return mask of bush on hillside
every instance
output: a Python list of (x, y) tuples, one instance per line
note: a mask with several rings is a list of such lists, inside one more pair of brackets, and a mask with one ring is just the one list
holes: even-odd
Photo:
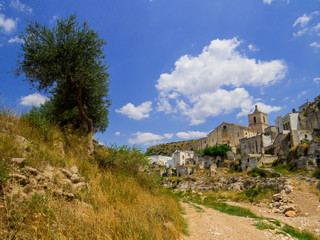
[(107, 169), (113, 169), (122, 174), (129, 175), (134, 175), (138, 173), (140, 167), (144, 167), (148, 162), (147, 157), (143, 154), (141, 150), (135, 147), (121, 146), (120, 147), (114, 146), (110, 146), (107, 151), (103, 150), (96, 149), (95, 155), (95, 159), (96, 159), (100, 167)]
[(232, 148), (229, 146), (224, 145), (220, 144), (222, 145), (211, 146), (207, 146), (202, 152), (203, 155), (214, 156), (221, 156), (221, 157), (225, 156), (228, 151), (232, 151)]

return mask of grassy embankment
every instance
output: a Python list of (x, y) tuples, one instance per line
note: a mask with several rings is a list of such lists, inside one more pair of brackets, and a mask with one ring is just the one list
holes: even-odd
[[(176, 239), (185, 228), (180, 206), (175, 196), (161, 188), (156, 178), (139, 171), (139, 167), (145, 163), (145, 156), (140, 151), (126, 147), (116, 147), (109, 149), (102, 147), (97, 147), (93, 156), (89, 156), (85, 147), (86, 139), (76, 132), (66, 128), (62, 131), (58, 126), (53, 125), (36, 115), (27, 115), (19, 117), (6, 110), (2, 109), (0, 113), (0, 186), (2, 198), (0, 206), (0, 233), (1, 239)], [(64, 168), (76, 165), (90, 187), (78, 193), (75, 200), (69, 202), (62, 198), (55, 197), (49, 192), (42, 194), (35, 193), (29, 200), (21, 204), (15, 204), (15, 198), (5, 198), (5, 186), (10, 180), (10, 173), (7, 167), (8, 160), (13, 157), (25, 157), (27, 165), (38, 169), (42, 169), (49, 164), (57, 168)], [(26, 149), (22, 149), (16, 136), (22, 136), (28, 140)]]

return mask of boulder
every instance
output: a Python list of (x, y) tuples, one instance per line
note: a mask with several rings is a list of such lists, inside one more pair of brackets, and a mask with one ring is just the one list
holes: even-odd
[(229, 160), (234, 160), (235, 158), (235, 156), (233, 152), (231, 151), (227, 151), (226, 156), (228, 161)]
[(285, 211), (285, 216), (288, 217), (295, 217), (296, 215), (297, 214), (293, 211), (287, 211), (286, 213)]
[(61, 171), (65, 177), (69, 178), (70, 179), (72, 175), (72, 174), (69, 170), (65, 169), (61, 169)]
[(78, 166), (72, 166), (70, 169), (71, 173), (74, 174), (78, 174), (79, 172), (78, 168), (76, 167)]
[(14, 179), (14, 180), (18, 182), (22, 185), (24, 186), (29, 183), (29, 179), (25, 176), (21, 174), (15, 173), (10, 176)]
[(11, 157), (10, 162), (17, 165), (22, 168), (23, 167), (25, 166), (26, 159), (24, 158), (12, 158)]
[(73, 182), (71, 183), (79, 183), (81, 181), (80, 177), (76, 174), (72, 174), (71, 178), (69, 179)]
[(29, 166), (26, 166), (24, 169), (25, 172), (32, 175), (37, 176), (39, 174), (38, 170)]

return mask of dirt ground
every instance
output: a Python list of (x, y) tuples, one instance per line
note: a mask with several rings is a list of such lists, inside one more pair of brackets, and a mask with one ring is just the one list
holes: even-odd
[[(253, 226), (255, 222), (253, 219), (228, 215), (213, 209), (207, 208), (203, 206), (198, 207), (193, 204), (181, 203), (186, 213), (185, 217), (188, 223), (189, 231), (189, 236), (185, 236), (180, 240), (196, 240), (200, 239), (204, 240), (219, 239), (248, 240), (252, 239), (256, 240), (265, 239), (279, 239), (283, 240), (292, 238), (277, 234), (273, 231), (269, 230), (260, 230)], [(229, 201), (228, 204), (244, 207), (249, 209), (256, 214), (263, 217), (268, 217), (277, 219), (282, 222), (290, 225), (301, 230), (307, 230), (312, 232), (320, 237), (320, 192), (315, 188), (314, 184), (296, 179), (290, 179), (292, 187), (294, 185), (294, 190), (290, 195), (293, 200), (299, 209), (299, 214), (295, 217), (287, 217), (282, 214), (273, 213), (266, 203), (259, 204), (241, 203), (233, 202)]]
[(242, 203), (228, 202), (228, 204), (244, 207), (249, 209), (256, 214), (265, 217), (271, 217), (279, 220), (301, 230), (307, 230), (312, 232), (320, 237), (320, 191), (316, 189), (314, 183), (311, 183), (297, 179), (292, 178), (294, 179), (290, 179), (290, 183), (294, 188), (294, 189), (290, 196), (296, 205), (299, 210), (300, 210), (296, 217), (286, 217), (282, 214), (273, 213), (269, 207), (265, 204), (257, 204), (255, 205), (247, 203)]
[(291, 238), (277, 234), (269, 230), (260, 230), (252, 225), (256, 222), (249, 218), (233, 216), (219, 212), (219, 211), (201, 206), (202, 211), (197, 208), (193, 205), (186, 203), (181, 203), (186, 213), (185, 217), (188, 223), (188, 228), (189, 236), (186, 236), (180, 239), (183, 240), (248, 240), (255, 239), (253, 240), (280, 239), (278, 240), (293, 239)]

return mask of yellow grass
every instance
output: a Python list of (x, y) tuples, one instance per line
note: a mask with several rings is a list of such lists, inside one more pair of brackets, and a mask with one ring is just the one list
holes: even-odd
[[(53, 126), (45, 132), (26, 121), (21, 121), (18, 117), (3, 111), (0, 114), (0, 154), (0, 160), (7, 160), (12, 157), (19, 157), (26, 156), (27, 164), (38, 169), (42, 169), (48, 164), (57, 167), (69, 167), (75, 165), (79, 168), (80, 174), (85, 177), (90, 186), (89, 190), (84, 190), (78, 193), (75, 200), (68, 202), (64, 199), (55, 197), (49, 192), (42, 194), (34, 194), (31, 199), (21, 204), (16, 204), (14, 197), (0, 202), (0, 233), (1, 239), (176, 239), (180, 236), (183, 226), (183, 221), (181, 208), (176, 198), (164, 190), (149, 176), (141, 172), (133, 175), (120, 173), (116, 168), (101, 168), (95, 157), (88, 156), (85, 147), (86, 139), (69, 128), (62, 132), (57, 126)], [(28, 139), (28, 145), (26, 149), (22, 148), (15, 139), (16, 134)], [(107, 156), (109, 150), (101, 149), (95, 153)], [(61, 151), (61, 142), (63, 147)]]

